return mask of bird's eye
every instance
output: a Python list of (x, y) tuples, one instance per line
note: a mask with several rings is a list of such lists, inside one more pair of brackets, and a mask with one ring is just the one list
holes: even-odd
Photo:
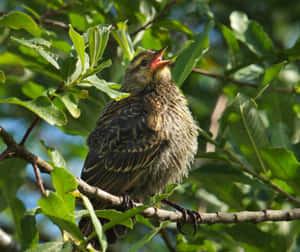
[(148, 64), (147, 60), (142, 60), (140, 64), (140, 66), (147, 66)]

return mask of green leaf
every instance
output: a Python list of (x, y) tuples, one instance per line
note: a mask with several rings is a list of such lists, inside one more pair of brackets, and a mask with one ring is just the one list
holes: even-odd
[(163, 20), (154, 25), (154, 27), (158, 26), (157, 27), (169, 30), (173, 30), (182, 32), (188, 35), (188, 36), (192, 36), (194, 35), (192, 31), (185, 25), (181, 22), (177, 20)]
[(6, 81), (6, 77), (4, 71), (0, 70), (0, 83), (4, 84)]
[(110, 67), (112, 64), (112, 62), (110, 58), (109, 60), (107, 60), (103, 62), (102, 62), (96, 67), (92, 69), (92, 70), (85, 74), (86, 77), (93, 75), (100, 72), (106, 68)]
[(97, 62), (101, 59), (105, 49), (108, 41), (111, 28), (111, 26), (94, 26), (96, 27), (92, 27), (89, 31), (89, 45), (90, 61), (91, 67), (92, 67), (97, 64)]
[(22, 85), (22, 92), (27, 96), (30, 98), (34, 99), (42, 95), (45, 90), (45, 88), (43, 86), (31, 81), (30, 81)]
[(51, 173), (53, 185), (59, 195), (63, 197), (65, 195), (63, 194), (68, 194), (68, 193), (73, 191), (76, 190), (77, 186), (77, 184), (76, 180), (73, 175), (63, 168), (55, 167), (55, 168)]
[(63, 157), (56, 149), (51, 147), (47, 145), (46, 144), (42, 139), (41, 141), (42, 145), (46, 148), (51, 159), (54, 165), (54, 166), (62, 168), (67, 169), (67, 164)]
[(59, 56), (55, 54), (48, 50), (51, 46), (51, 44), (50, 42), (40, 38), (36, 38), (28, 40), (20, 39), (19, 39), (15, 37), (11, 37), (11, 39), (18, 43), (27, 47), (33, 49), (40, 55), (48, 62), (56, 68), (56, 69), (60, 69), (60, 67), (57, 61), (58, 57)]
[(81, 195), (83, 202), (91, 217), (91, 219), (100, 244), (103, 252), (104, 251), (105, 252), (108, 246), (108, 245), (105, 234), (102, 228), (102, 226), (98, 218), (95, 213), (94, 209), (91, 203), (87, 197), (83, 195)]
[(260, 152), (260, 150), (268, 146), (269, 143), (265, 127), (261, 119), (258, 111), (253, 101), (239, 93), (234, 100), (226, 109), (223, 115), (221, 124), (221, 128), (220, 133), (224, 129), (228, 127), (237, 144), (239, 149), (250, 162), (256, 169), (258, 171), (262, 172), (266, 172), (266, 168), (262, 159)]
[(28, 249), (24, 252), (72, 252), (72, 243), (71, 241), (65, 242), (60, 241), (57, 241), (53, 242), (48, 242), (41, 245), (36, 248), (32, 249)]
[(130, 60), (132, 59), (134, 55), (134, 51), (132, 42), (129, 34), (127, 30), (127, 26), (126, 22), (120, 22), (116, 25), (118, 26), (118, 30), (112, 30), (112, 34), (115, 39), (122, 49), (123, 52), (126, 59)]
[(54, 223), (60, 227), (61, 229), (65, 230), (73, 236), (78, 239), (83, 240), (83, 236), (78, 227), (75, 221), (75, 219), (73, 215), (73, 212), (71, 212), (69, 207), (67, 206), (62, 197), (61, 197), (57, 194), (53, 192), (48, 192), (48, 196), (43, 196), (42, 198), (38, 200), (38, 204), (41, 208), (43, 213), (51, 219), (53, 223)]
[(28, 32), (34, 36), (38, 37), (41, 35), (42, 31), (34, 20), (28, 15), (22, 12), (14, 11), (16, 12), (11, 12), (7, 14), (2, 16), (0, 19), (0, 27), (7, 27), (18, 30), (19, 29), (24, 29)]
[(229, 51), (231, 56), (232, 64), (233, 66), (237, 66), (240, 62), (239, 61), (239, 54), (240, 50), (238, 42), (235, 35), (233, 31), (226, 26), (222, 24), (221, 28), (223, 35), (229, 48)]
[(270, 147), (265, 149), (261, 150), (262, 156), (269, 166), (271, 171), (272, 171), (272, 175), (280, 179), (286, 180), (293, 179), (297, 176), (298, 176), (300, 170), (300, 164), (297, 160), (293, 152), (292, 152), (285, 148), (279, 147)]
[(33, 100), (28, 101), (24, 101), (20, 100), (19, 99), (14, 97), (10, 98), (4, 98), (0, 99), (0, 103), (7, 103), (20, 105), (26, 108), (34, 113), (50, 124), (52, 125), (61, 126), (67, 123), (67, 120), (65, 115), (63, 111), (56, 107), (48, 97), (44, 96), (40, 96)]
[(274, 48), (272, 40), (269, 37), (264, 31), (262, 27), (256, 22), (248, 19), (247, 15), (243, 12), (233, 11), (230, 16), (231, 27), (235, 32), (237, 36), (251, 51), (260, 56), (267, 55), (274, 53)]
[(82, 15), (78, 13), (70, 13), (68, 14), (70, 21), (71, 25), (80, 31), (84, 31), (86, 30), (88, 25), (85, 15)]
[(136, 251), (141, 248), (146, 244), (151, 241), (154, 236), (162, 229), (166, 227), (169, 223), (168, 221), (165, 221), (160, 223), (159, 227), (158, 227), (147, 233), (144, 237), (128, 250), (129, 252), (133, 252)]
[(119, 84), (108, 82), (104, 81), (106, 80), (100, 79), (95, 75), (93, 75), (89, 77), (82, 81), (82, 83), (88, 83), (94, 86), (98, 89), (105, 93), (110, 97), (113, 99), (118, 100), (120, 100), (124, 98), (129, 96), (130, 94), (118, 91), (111, 88), (110, 87), (110, 86), (114, 86)]
[(54, 171), (51, 172), (52, 179), (53, 185), (56, 190), (57, 194), (64, 200), (65, 205), (68, 209), (70, 213), (73, 213), (75, 209), (75, 196), (73, 196), (70, 192), (74, 191), (77, 187), (77, 183), (73, 175), (63, 168), (55, 167)]
[(182, 52), (178, 57), (174, 68), (172, 72), (175, 83), (179, 86), (183, 85), (182, 84), (191, 72), (203, 54), (208, 50), (209, 42), (209, 37), (208, 39), (209, 32), (213, 26), (213, 22), (210, 22), (206, 24), (206, 25), (203, 32), (195, 36), (194, 41), (195, 39), (195, 42), (191, 44), (184, 50)]
[[(103, 209), (105, 210), (96, 210), (95, 212), (96, 216), (110, 220), (110, 222), (104, 224), (103, 226), (103, 230), (105, 231), (109, 229), (109, 228), (118, 224), (123, 225), (127, 227), (132, 229), (133, 227), (133, 223), (131, 217), (137, 214), (141, 210), (132, 211), (128, 212), (129, 210), (125, 212), (120, 212), (116, 210), (112, 209), (106, 210), (108, 209)], [(74, 215), (76, 220), (77, 219), (83, 217), (89, 216), (89, 214), (88, 210), (78, 210), (80, 211), (76, 211)], [(141, 211), (145, 210), (143, 208)]]
[(85, 67), (85, 45), (83, 37), (73, 29), (71, 25), (70, 24), (69, 33), (69, 37), (70, 37), (72, 41), (76, 51), (80, 59), (81, 63), (81, 71), (83, 71)]
[(63, 94), (59, 94), (58, 97), (63, 103), (69, 112), (72, 116), (72, 117), (77, 118), (80, 116), (80, 109), (78, 107), (79, 100), (70, 92), (64, 92)]
[(263, 78), (262, 85), (264, 86), (268, 84), (274, 80), (279, 74), (282, 69), (285, 65), (287, 63), (283, 62), (280, 62), (282, 63), (275, 64), (269, 67), (265, 70), (265, 73)]
[(37, 246), (39, 241), (39, 234), (36, 225), (35, 215), (35, 211), (29, 211), (25, 213), (25, 214), (22, 218), (21, 222), (22, 236), (22, 250), (30, 248), (33, 248)]

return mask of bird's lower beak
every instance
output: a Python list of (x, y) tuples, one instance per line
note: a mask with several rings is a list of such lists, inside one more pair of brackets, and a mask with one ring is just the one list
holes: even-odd
[(162, 57), (167, 48), (168, 47), (166, 47), (162, 49), (157, 52), (153, 60), (152, 59), (151, 68), (155, 69), (158, 68), (162, 68), (166, 66), (172, 62), (169, 60), (163, 60)]

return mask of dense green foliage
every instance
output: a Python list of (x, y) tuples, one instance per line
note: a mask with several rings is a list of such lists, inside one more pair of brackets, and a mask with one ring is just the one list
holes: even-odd
[[(277, 222), (201, 225), (195, 235), (178, 233), (174, 225), (167, 222), (153, 223), (138, 214), (134, 225), (130, 217), (144, 209), (133, 209), (125, 213), (107, 210), (95, 212), (88, 198), (73, 191), (78, 187), (74, 176), (78, 176), (87, 150), (83, 140), (94, 126), (100, 111), (109, 99), (121, 99), (129, 95), (118, 91), (128, 62), (142, 49), (160, 49), (168, 45), (166, 57), (173, 60), (172, 73), (175, 81), (187, 98), (195, 119), (203, 130), (199, 137), (199, 153), (188, 178), (173, 190), (170, 199), (188, 208), (208, 212), (222, 211), (226, 212), (253, 211), (268, 209), (290, 209), (299, 206), (300, 190), (300, 146), (300, 114), (299, 93), (300, 73), (299, 4), (293, 1), (270, 0), (266, 1), (192, 1), (184, 0), (172, 1), (162, 0), (122, 1), (94, 0), (76, 1), (50, 0), (11, 1), (4, 0), (0, 4), (4, 9), (0, 17), (0, 125), (13, 135), (16, 141), (20, 141), (33, 120), (38, 116), (42, 119), (36, 124), (25, 144), (26, 148), (48, 160), (56, 168), (50, 175), (43, 175), (44, 185), (51, 191), (45, 196), (40, 196), (32, 170), (32, 166), (17, 158), (0, 160), (0, 226), (28, 251), (72, 251), (73, 241), (62, 242), (56, 227), (66, 231), (83, 251), (86, 242), (77, 225), (77, 220), (82, 216), (90, 215), (103, 251), (108, 247), (104, 232), (109, 226), (121, 223), (132, 229), (126, 238), (113, 247), (111, 251), (135, 251), (143, 247), (142, 251), (168, 251), (166, 244), (159, 234), (162, 229), (167, 230), (172, 244), (179, 251), (296, 251), (300, 249), (300, 225), (299, 221)], [(111, 221), (102, 226), (96, 215), (107, 218)], [(1, 153), (7, 148), (4, 142), (0, 140)], [(212, 142), (211, 152), (207, 153), (207, 141)], [(212, 117), (214, 109), (225, 111)], [(210, 131), (217, 133), (214, 141)], [(221, 99), (228, 101), (222, 106)], [(77, 200), (80, 207), (74, 207)], [(157, 202), (156, 198), (149, 205)]]

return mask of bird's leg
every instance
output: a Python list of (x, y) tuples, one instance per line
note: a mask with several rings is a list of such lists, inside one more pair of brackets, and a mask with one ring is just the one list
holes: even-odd
[[(134, 206), (134, 202), (130, 196), (128, 194), (124, 193), (122, 194), (123, 200), (121, 205), (120, 208), (121, 211), (125, 211), (133, 208)], [(131, 217), (134, 224), (136, 223), (136, 220), (134, 215), (133, 217)]]
[(182, 222), (178, 221), (177, 224), (178, 231), (184, 234), (182, 231), (182, 227), (185, 223), (187, 220), (187, 216), (188, 214), (191, 218), (194, 226), (194, 230), (193, 234), (195, 234), (197, 230), (198, 224), (198, 220), (201, 220), (201, 217), (199, 213), (195, 211), (188, 209), (182, 207), (173, 202), (172, 202), (167, 199), (163, 199), (162, 202), (167, 205), (168, 205), (181, 212), (184, 220)]

